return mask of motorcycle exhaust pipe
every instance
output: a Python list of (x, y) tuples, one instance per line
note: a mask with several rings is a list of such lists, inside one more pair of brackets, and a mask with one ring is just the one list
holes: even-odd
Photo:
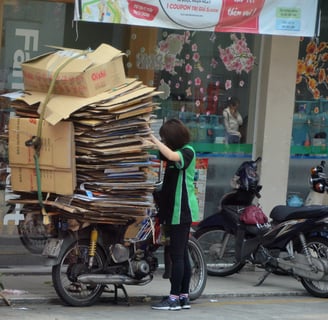
[(134, 279), (128, 276), (122, 275), (100, 274), (84, 274), (79, 276), (78, 275), (77, 281), (78, 281), (85, 284), (101, 284), (122, 285), (133, 285), (144, 284), (151, 281), (151, 279), (142, 279), (140, 280)]

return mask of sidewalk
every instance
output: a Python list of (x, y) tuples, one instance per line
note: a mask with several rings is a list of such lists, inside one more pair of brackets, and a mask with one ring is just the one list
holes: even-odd
[[(252, 271), (246, 268), (239, 273), (228, 277), (218, 277), (208, 276), (206, 287), (201, 298), (205, 299), (214, 300), (226, 297), (284, 296), (309, 295), (303, 287), (301, 283), (291, 277), (287, 276), (270, 275), (261, 286), (255, 286), (259, 279), (263, 274), (263, 270), (259, 269)], [(11, 304), (16, 304), (57, 303), (61, 303), (52, 285), (51, 270), (49, 267), (29, 266), (11, 266), (4, 268), (0, 268), (0, 281), (4, 286), (4, 290), (0, 291)], [(127, 292), (131, 300), (152, 300), (158, 299), (169, 293), (169, 281), (162, 278), (162, 270), (158, 270), (152, 282), (143, 286), (125, 286)], [(0, 305), (6, 305), (5, 301), (0, 296)], [(123, 297), (123, 293), (119, 290), (119, 297)]]

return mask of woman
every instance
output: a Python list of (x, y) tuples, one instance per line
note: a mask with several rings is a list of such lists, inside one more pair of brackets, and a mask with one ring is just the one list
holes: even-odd
[(190, 137), (190, 133), (188, 129), (180, 120), (175, 119), (171, 119), (164, 123), (159, 132), (162, 142), (152, 135), (151, 140), (158, 147), (162, 160), (166, 160), (166, 166), (161, 193), (158, 217), (160, 223), (164, 225), (170, 242), (168, 249), (172, 265), (170, 279), (171, 286), (170, 295), (157, 304), (152, 305), (152, 308), (158, 310), (171, 310), (190, 309), (189, 296), (188, 298), (191, 273), (191, 268), (188, 253), (188, 241), (191, 223), (198, 220), (198, 202), (195, 194), (194, 179), (195, 174), (196, 154), (193, 148), (189, 145)]
[(243, 124), (243, 120), (240, 114), (237, 109), (238, 109), (240, 103), (238, 98), (233, 97), (228, 99), (227, 107), (223, 110), (224, 124), (225, 129), (226, 133), (226, 143), (231, 144), (236, 143), (240, 143), (241, 134), (239, 131), (239, 127)]

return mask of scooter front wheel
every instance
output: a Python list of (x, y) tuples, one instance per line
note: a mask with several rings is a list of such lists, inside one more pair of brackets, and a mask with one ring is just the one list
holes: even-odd
[(218, 276), (227, 276), (236, 273), (242, 269), (245, 263), (237, 261), (235, 255), (235, 236), (231, 233), (225, 231), (214, 227), (215, 228), (207, 228), (198, 230), (194, 235), (198, 241), (204, 253), (207, 267), (207, 271), (209, 275)]
[(101, 250), (97, 247), (91, 269), (88, 267), (89, 245), (87, 241), (80, 241), (76, 242), (66, 249), (58, 265), (53, 266), (52, 271), (52, 278), (54, 287), (57, 294), (65, 304), (72, 306), (78, 306), (80, 307), (93, 305), (98, 299), (103, 292), (104, 286), (100, 284), (84, 284), (78, 281), (78, 276), (82, 274), (103, 270), (105, 262), (105, 258)]
[[(321, 259), (328, 260), (328, 239), (320, 237), (307, 238), (307, 246), (311, 255), (316, 258)], [(328, 298), (328, 281), (319, 281), (301, 278), (301, 282), (305, 289), (312, 295), (316, 297), (323, 298)]]

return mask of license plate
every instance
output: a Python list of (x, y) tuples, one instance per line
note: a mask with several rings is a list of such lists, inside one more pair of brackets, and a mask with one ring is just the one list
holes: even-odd
[(56, 258), (58, 257), (63, 243), (63, 239), (59, 239), (51, 238), (52, 239), (48, 239), (43, 250), (42, 255), (45, 256)]

